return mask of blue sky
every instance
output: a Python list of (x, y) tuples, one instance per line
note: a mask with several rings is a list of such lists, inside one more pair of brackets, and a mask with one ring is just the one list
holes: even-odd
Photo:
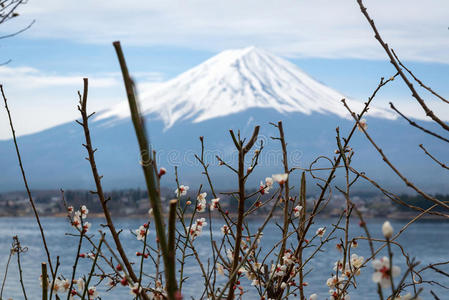
[[(0, 28), (0, 33), (12, 32), (36, 20), (31, 29), (19, 36), (0, 41), (0, 61), (13, 60), (9, 64), (0, 68), (0, 79), (6, 90), (19, 135), (35, 132), (76, 118), (76, 91), (82, 87), (82, 77), (89, 77), (91, 82), (90, 105), (92, 110), (105, 109), (123, 100), (125, 96), (114, 51), (111, 42), (121, 40), (132, 72), (142, 86), (172, 78), (225, 49), (247, 47), (251, 44), (287, 58), (315, 78), (341, 92), (356, 99), (365, 100), (382, 76), (390, 77), (394, 72), (361, 15), (354, 0), (332, 1), (233, 1), (165, 1), (161, 2), (129, 0), (124, 7), (123, 2), (112, 0), (107, 2), (82, 0), (74, 2), (51, 0), (31, 0), (20, 11), (21, 17)], [(422, 79), (444, 95), (449, 95), (449, 2), (438, 1), (370, 0), (365, 3), (386, 40)], [(410, 115), (420, 118), (424, 117), (399, 79), (380, 94), (377, 104), (384, 107), (391, 100)], [(10, 138), (5, 112), (0, 111), (0, 139)], [(428, 104), (449, 121), (449, 110), (432, 98)]]

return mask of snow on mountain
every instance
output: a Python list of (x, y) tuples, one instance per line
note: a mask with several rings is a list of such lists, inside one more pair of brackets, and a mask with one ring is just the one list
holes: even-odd
[[(141, 91), (140, 99), (142, 112), (146, 114), (155, 114), (162, 119), (166, 127), (171, 127), (176, 121), (187, 120), (199, 122), (240, 112), (250, 108), (270, 108), (282, 113), (291, 112), (298, 112), (309, 115), (314, 112), (334, 114), (347, 119), (349, 115), (339, 100), (345, 98), (354, 110), (359, 111), (363, 108), (363, 103), (348, 98), (336, 91), (313, 79), (291, 62), (270, 53), (264, 50), (253, 47), (241, 49), (224, 51), (193, 68), (168, 81), (146, 90)], [(129, 116), (128, 104), (124, 102), (109, 110), (98, 115), (96, 120), (109, 118), (122, 119)], [(395, 119), (395, 115), (388, 111), (373, 106), (370, 110), (370, 116), (389, 119)]]

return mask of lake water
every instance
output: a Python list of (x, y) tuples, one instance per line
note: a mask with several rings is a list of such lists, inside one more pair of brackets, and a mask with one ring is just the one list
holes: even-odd
[[(18, 235), (22, 245), (28, 248), (28, 252), (22, 254), (23, 274), (29, 300), (40, 298), (39, 276), (41, 271), (40, 263), (46, 261), (45, 255), (36, 222), (33, 218), (0, 218), (0, 279), (3, 280), (4, 272), (13, 236)], [(449, 260), (449, 222), (419, 222), (411, 225), (408, 230), (398, 239), (411, 257), (415, 257), (422, 265)], [(77, 238), (65, 234), (74, 232), (65, 218), (43, 218), (42, 221), (53, 258), (59, 255), (62, 263), (58, 273), (70, 278), (77, 244)], [(339, 253), (335, 247), (337, 240), (333, 240), (323, 248), (324, 252), (319, 254), (308, 267), (313, 269), (306, 278), (308, 285), (305, 289), (307, 295), (318, 293), (318, 299), (328, 299), (328, 291), (326, 281), (331, 275), (334, 264), (339, 258)], [(129, 231), (137, 228), (146, 220), (140, 219), (124, 219), (115, 219), (117, 227), (125, 230), (120, 235), (131, 260), (138, 263), (138, 259), (135, 255), (135, 251), (141, 251), (141, 245)], [(372, 279), (372, 268), (370, 263), (367, 268), (362, 269), (361, 275), (357, 277), (358, 286), (357, 290), (350, 289), (351, 299), (378, 299)], [(203, 282), (199, 271), (193, 258), (187, 265), (186, 269), (191, 277), (182, 290), (186, 300), (191, 297), (197, 299), (201, 296), (202, 286), (198, 286), (198, 282)], [(18, 279), (18, 271), (15, 255), (11, 262), (4, 291), (3, 298), (23, 299)], [(279, 231), (274, 222), (266, 226), (261, 244), (272, 244), (279, 240)], [(434, 299), (429, 293), (431, 289), (442, 299), (449, 299), (449, 292), (443, 288), (436, 285), (423, 285), (424, 290), (420, 297), (424, 299)], [(117, 286), (113, 293), (109, 293), (102, 299), (132, 299), (128, 287)], [(205, 234), (195, 241), (201, 258), (206, 258), (211, 254), (207, 237)], [(449, 279), (432, 271), (425, 271), (425, 280), (434, 280), (449, 286)], [(381, 237), (380, 228), (384, 220), (368, 220), (368, 225), (374, 237)], [(401, 267), (402, 273), (405, 269), (404, 259), (400, 256), (400, 251), (394, 246), (394, 262)], [(316, 221), (311, 232), (315, 232), (316, 228), (324, 226), (329, 228), (334, 220), (321, 219)], [(369, 256), (367, 244), (361, 241), (359, 246), (354, 252), (365, 257)], [(84, 273), (91, 267), (91, 263), (87, 258), (80, 262), (78, 274)], [(356, 223), (350, 227), (350, 238), (364, 234)], [(89, 218), (89, 222), (93, 223), (90, 233), (95, 233), (100, 227), (101, 219), (95, 219)], [(213, 220), (214, 234), (220, 235), (220, 227), (219, 220)], [(97, 286), (101, 296), (106, 288), (106, 281)], [(394, 229), (399, 230), (405, 222), (393, 222)], [(258, 295), (249, 293), (244, 297), (248, 299), (258, 299)], [(154, 226), (150, 225), (150, 239), (154, 239), (155, 233)], [(255, 228), (259, 225), (260, 221), (250, 221), (250, 226)], [(442, 271), (449, 272), (449, 266), (441, 266)], [(144, 270), (150, 275), (153, 270), (148, 267)], [(243, 279), (242, 285), (248, 284), (248, 279)], [(91, 249), (87, 247), (81, 252), (87, 252)], [(380, 255), (386, 255), (385, 251)]]

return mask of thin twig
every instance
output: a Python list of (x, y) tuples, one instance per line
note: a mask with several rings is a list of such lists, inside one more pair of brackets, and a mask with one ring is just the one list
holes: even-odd
[(54, 279), (54, 275), (49, 249), (48, 249), (46, 240), (43, 228), (40, 221), (39, 215), (35, 206), (27, 180), (23, 165), (16, 137), (15, 131), (12, 120), (11, 114), (8, 106), (7, 99), (4, 92), (3, 85), (0, 84), (0, 88), (9, 120), (9, 122), (12, 134), (16, 152), (24, 183), (33, 212), (38, 225), (43, 243), (47, 257), (48, 264), (49, 266), (53, 281)]
[(14, 244), (13, 244), (10, 250), (10, 252), (6, 266), (3, 280), (2, 285), (2, 287), (0, 293), (0, 299), (3, 299), (3, 292), (7, 276), (10, 262), (11, 258), (14, 253), (15, 249)]
[(432, 94), (437, 97), (444, 102), (448, 104), (449, 104), (449, 101), (437, 93), (432, 89), (428, 86), (424, 84), (421, 80), (414, 75), (409, 68), (408, 68), (401, 62), (393, 49), (391, 49), (392, 52), (394, 56), (398, 62), (400, 66), (404, 68), (420, 86), (427, 90)]
[[(84, 145), (88, 153), (88, 160), (90, 164), (96, 187), (96, 191), (95, 193), (98, 197), (109, 229), (113, 238), (117, 250), (131, 278), (136, 283), (138, 279), (124, 250), (109, 211), (101, 182), (101, 177), (98, 172), (95, 159), (95, 150), (93, 149), (88, 122), (90, 114), (88, 116), (87, 112), (88, 78), (83, 79), (84, 84), (83, 95), (79, 94), (80, 100), (80, 104), (78, 107), (82, 117), (82, 122), (81, 124), (83, 128), (86, 142)], [(148, 297), (143, 290), (141, 294), (144, 299), (148, 299)]]
[(411, 125), (421, 130), (426, 133), (431, 135), (439, 139), (449, 143), (449, 139), (445, 138), (440, 135), (421, 126), (415, 122), (411, 120), (402, 113), (394, 106), (392, 102), (390, 102), (390, 107), (395, 111)]
[(97, 251), (93, 260), (92, 266), (87, 278), (81, 299), (84, 300), (87, 292), (88, 292), (89, 286), (92, 276), (94, 273), (97, 262), (98, 257), (101, 251), (101, 247), (103, 243), (105, 235), (106, 234), (102, 233), (101, 236), (97, 249)]
[(434, 161), (441, 166), (441, 167), (449, 170), (449, 167), (445, 164), (441, 162), (429, 153), (423, 145), (424, 144), (420, 144), (419, 146), (425, 153), (427, 155)]
[(384, 161), (402, 180), (405, 184), (413, 189), (425, 198), (435, 203), (436, 204), (449, 209), (449, 205), (429, 195), (420, 189), (406, 178), (389, 160), (386, 156), (383, 151), (374, 141), (364, 128), (359, 124), (359, 118), (355, 114), (349, 107), (343, 98), (342, 102), (361, 129), (361, 130), (373, 146), (382, 157)]
[(17, 255), (17, 260), (19, 272), (19, 279), (20, 283), (24, 298), (25, 300), (29, 299), (27, 297), (23, 279), (23, 275), (20, 258), (20, 254), (27, 251), (29, 249), (27, 248), (22, 248), (20, 244), (20, 242), (17, 236), (12, 237), (14, 241), (13, 245), (15, 249), (16, 250), (14, 250)]
[(404, 82), (412, 93), (412, 95), (422, 107), (426, 114), (428, 116), (434, 121), (447, 131), (449, 131), (449, 126), (435, 115), (428, 107), (425, 102), (421, 97), (416, 90), (413, 85), (405, 75), (389, 47), (383, 40), (378, 31), (373, 20), (369, 15), (366, 8), (363, 4), (362, 0), (357, 0), (361, 11), (369, 23), (375, 35), (375, 37), (383, 48), (388, 56), (392, 65), (393, 65), (401, 77)]

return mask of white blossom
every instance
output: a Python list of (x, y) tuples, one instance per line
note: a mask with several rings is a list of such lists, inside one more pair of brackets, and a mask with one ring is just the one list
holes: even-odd
[(389, 238), (388, 239), (392, 237), (394, 232), (392, 227), (389, 221), (385, 221), (382, 226), (382, 232), (385, 238)]
[(303, 207), (299, 205), (298, 205), (294, 208), (293, 209), (295, 217), (299, 217), (300, 215), (300, 213)]
[(285, 275), (285, 270), (286, 272), (287, 266), (285, 265), (279, 265), (274, 268), (273, 267), (274, 275), (274, 276), (278, 276), (280, 277)]
[(130, 294), (134, 296), (138, 296), (141, 292), (142, 290), (141, 285), (140, 287), (138, 283), (134, 283), (134, 284), (129, 286), (130, 290)]
[(218, 274), (223, 275), (224, 275), (224, 269), (223, 265), (219, 264), (221, 263), (216, 263), (216, 267)]
[(216, 208), (218, 208), (218, 206), (220, 198), (216, 198), (211, 200), (210, 209), (212, 211)]
[(351, 255), (351, 265), (356, 268), (360, 268), (363, 264), (364, 260), (364, 258), (363, 256), (359, 256), (355, 253)]
[(339, 270), (337, 271), (342, 271), (343, 269), (343, 262), (340, 260), (339, 260), (334, 263), (334, 267), (333, 270), (335, 271)]
[(288, 173), (284, 173), (282, 174), (274, 174), (272, 175), (272, 179), (282, 185), (283, 184), (287, 181), (288, 177)]
[(68, 290), (70, 287), (70, 281), (67, 279), (63, 279), (65, 280), (60, 280), (60, 285), (62, 289), (63, 292), (69, 291)]
[(336, 249), (340, 252), (342, 252), (343, 248), (343, 245), (341, 243), (337, 243), (339, 244), (336, 244)]
[(79, 229), (81, 229), (81, 220), (80, 216), (75, 213), (75, 214), (72, 221), (72, 226), (77, 227)]
[(258, 271), (263, 274), (265, 271), (265, 270), (262, 264), (258, 262), (255, 262), (253, 266), (254, 270)]
[(317, 236), (322, 237), (324, 236), (326, 229), (322, 227), (321, 227), (317, 229), (316, 234)]
[(423, 299), (419, 297), (415, 297), (410, 293), (408, 293), (404, 295), (400, 295), (394, 298), (394, 300), (410, 300), (412, 299), (417, 300), (421, 300)]
[(62, 285), (62, 280), (61, 280), (58, 278), (57, 277), (54, 281), (53, 286), (53, 292), (57, 293), (63, 290)]
[(85, 283), (83, 278), (78, 278), (80, 279), (76, 280), (76, 283), (79, 291), (83, 291), (85, 286)]
[(251, 281), (257, 279), (257, 277), (256, 273), (252, 272), (249, 270), (245, 270), (246, 277)]
[(200, 213), (205, 211), (206, 209), (206, 203), (197, 203), (197, 204), (196, 208), (199, 213), (200, 211)]
[(263, 236), (263, 232), (260, 232), (256, 241), (258, 245), (259, 243), (260, 245), (261, 239)]
[(110, 288), (115, 287), (116, 283), (113, 279), (109, 278), (107, 285), (109, 289)]
[(83, 230), (85, 234), (90, 228), (91, 226), (92, 225), (88, 222), (84, 222), (83, 225)]
[(196, 207), (198, 212), (204, 212), (206, 208), (206, 199), (207, 193), (203, 192), (205, 193), (200, 193), (197, 197), (197, 207)]
[(98, 297), (99, 295), (97, 291), (96, 292), (96, 287), (94, 286), (92, 286), (88, 288), (87, 292), (89, 299), (94, 299)]
[(327, 279), (326, 283), (329, 288), (333, 288), (338, 287), (340, 288), (343, 287), (343, 286), (342, 282), (344, 281), (344, 277), (340, 276), (338, 278), (335, 274), (333, 277)]
[(226, 252), (226, 254), (228, 258), (231, 263), (233, 262), (233, 259), (234, 255), (232, 250), (231, 249), (227, 249)]
[(184, 196), (186, 195), (188, 190), (189, 190), (189, 186), (180, 185), (175, 191), (175, 193), (177, 197)]
[(263, 196), (266, 193), (268, 193), (269, 189), (267, 186), (266, 187), (262, 181), (261, 180), (259, 187), (259, 191)]
[(229, 227), (227, 225), (223, 225), (221, 228), (221, 232), (225, 235), (229, 233), (230, 231)]
[(272, 188), (273, 182), (273, 178), (269, 177), (267, 177), (265, 178), (265, 182), (264, 184), (261, 180), (260, 184), (260, 188), (259, 190), (261, 193), (262, 194), (268, 193), (271, 188)]
[(206, 201), (207, 192), (206, 194), (206, 192), (202, 192), (204, 193), (200, 193), (197, 197), (197, 200), (200, 202)]
[(197, 237), (202, 233), (203, 226), (207, 225), (207, 223), (205, 220), (205, 218), (199, 218), (201, 219), (197, 219), (195, 223), (189, 228), (189, 234), (193, 240)]
[[(367, 123), (366, 119), (361, 119), (357, 125), (357, 126), (360, 131), (366, 130), (368, 126)], [(363, 127), (363, 130), (362, 129)]]
[(400, 268), (397, 266), (393, 266), (391, 272), (390, 271), (390, 263), (389, 258), (384, 256), (380, 259), (378, 259), (374, 260), (372, 264), (375, 271), (372, 276), (372, 280), (376, 283), (380, 284), (382, 288), (387, 288), (391, 286), (391, 285), (390, 272), (393, 277), (395, 277), (399, 276), (400, 272)]
[(332, 288), (329, 292), (331, 296), (330, 296), (329, 300), (338, 300), (336, 299), (343, 300), (350, 300), (350, 297), (346, 291), (341, 291), (340, 289), (336, 290), (332, 290)]
[(254, 286), (260, 286), (261, 285), (259, 280), (255, 279), (253, 281), (252, 279), (251, 285)]
[(81, 214), (81, 216), (84, 220), (86, 218), (89, 211), (85, 205), (82, 205), (80, 210)]
[(294, 263), (295, 259), (295, 258), (291, 252), (292, 251), (288, 250), (284, 252), (284, 256), (282, 258), (284, 263), (288, 265), (290, 265)]
[(137, 240), (144, 240), (145, 236), (148, 235), (148, 231), (146, 227), (145, 229), (145, 226), (141, 225), (138, 229), (135, 230)]

